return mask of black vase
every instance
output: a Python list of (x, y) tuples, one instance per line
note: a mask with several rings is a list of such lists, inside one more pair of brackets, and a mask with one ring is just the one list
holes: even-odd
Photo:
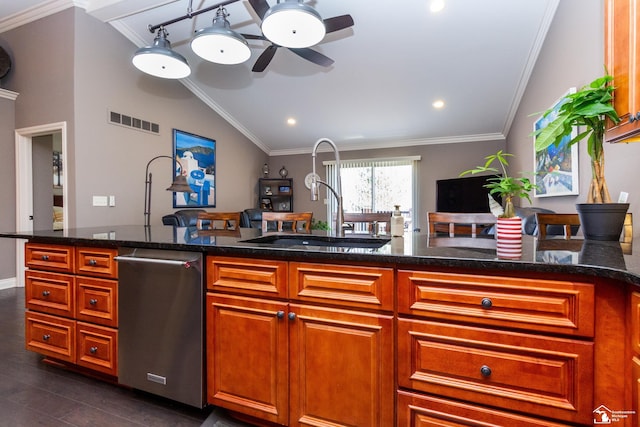
[(585, 239), (589, 240), (612, 241), (618, 241), (622, 231), (626, 214), (630, 203), (584, 203), (582, 204), (576, 204), (576, 208), (579, 215), (582, 229)]

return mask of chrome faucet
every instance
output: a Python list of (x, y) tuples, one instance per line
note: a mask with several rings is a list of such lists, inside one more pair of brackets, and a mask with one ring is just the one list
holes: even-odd
[[(320, 138), (315, 144), (312, 151), (312, 162), (313, 164), (311, 184), (311, 200), (316, 202), (319, 198), (319, 188), (318, 184), (323, 184), (333, 193), (337, 200), (336, 230), (335, 234), (340, 237), (344, 237), (344, 230), (343, 228), (344, 218), (340, 171), (340, 158), (338, 149), (334, 142), (326, 138)], [(332, 148), (335, 155), (337, 179), (337, 190), (331, 187), (327, 182), (320, 180), (316, 172), (316, 154), (318, 146), (323, 142), (329, 144)]]

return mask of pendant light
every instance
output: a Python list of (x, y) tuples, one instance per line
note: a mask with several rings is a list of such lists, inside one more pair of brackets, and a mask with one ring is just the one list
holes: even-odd
[(244, 62), (250, 58), (251, 52), (247, 42), (240, 34), (230, 29), (230, 24), (226, 18), (227, 14), (225, 9), (220, 7), (217, 12), (212, 24), (212, 26), (198, 30), (191, 42), (191, 48), (200, 57), (208, 61), (220, 64), (238, 64)]
[(265, 37), (275, 44), (283, 47), (294, 48), (303, 48), (313, 46), (319, 43), (324, 37), (326, 33), (326, 29), (323, 20), (317, 11), (313, 8), (303, 3), (302, 0), (286, 0), (273, 6), (264, 15), (261, 26), (261, 30)]
[(132, 60), (133, 65), (140, 70), (148, 74), (158, 77), (170, 79), (179, 79), (189, 76), (191, 72), (189, 65), (184, 57), (171, 49), (171, 45), (167, 37), (168, 34), (164, 27), (160, 27), (155, 38), (152, 46), (144, 47), (137, 50)]

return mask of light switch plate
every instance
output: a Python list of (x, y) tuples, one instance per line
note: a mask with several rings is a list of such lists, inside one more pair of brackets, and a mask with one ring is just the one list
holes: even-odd
[(110, 207), (114, 207), (116, 203), (115, 202), (115, 195), (110, 195), (109, 198), (109, 205)]
[(108, 200), (107, 196), (93, 196), (93, 206), (100, 206), (100, 207), (104, 206), (104, 207), (108, 206)]

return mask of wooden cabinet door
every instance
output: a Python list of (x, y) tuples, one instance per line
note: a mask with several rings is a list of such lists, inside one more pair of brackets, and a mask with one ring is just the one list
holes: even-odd
[(289, 426), (375, 426), (384, 427), (394, 425), (394, 412), (393, 317), (367, 313), (290, 304), (289, 310), (296, 318), (288, 318), (290, 330), (290, 405)]
[(281, 261), (230, 257), (207, 256), (206, 261), (207, 279), (206, 288), (212, 291), (236, 294), (241, 294), (255, 297), (278, 298), (287, 298), (287, 261)]
[(89, 276), (109, 278), (117, 278), (118, 272), (118, 264), (114, 258), (118, 255), (118, 250), (114, 248), (79, 247), (76, 250), (76, 273)]
[(640, 0), (605, 0), (605, 61), (609, 72), (614, 78), (613, 83), (616, 89), (614, 93), (614, 105), (621, 119), (619, 124), (608, 129), (605, 138), (608, 142), (640, 141), (640, 69), (636, 59), (640, 57)]
[(393, 310), (394, 298), (394, 273), (392, 268), (371, 267), (331, 264), (289, 262), (289, 297), (294, 300), (324, 304), (332, 304), (360, 308), (389, 311)]
[(75, 308), (75, 279), (73, 275), (37, 271), (33, 270), (25, 270), (25, 292), (26, 306), (28, 309), (71, 318), (73, 317)]
[(117, 376), (117, 330), (112, 328), (104, 327), (81, 322), (77, 322), (77, 341), (76, 346), (77, 350), (76, 363), (81, 366), (113, 376)]
[(78, 276), (76, 278), (76, 311), (75, 315), (76, 319), (94, 323), (106, 326), (118, 327), (118, 282), (114, 280), (100, 279)]
[(25, 246), (25, 264), (27, 268), (49, 271), (68, 273), (74, 273), (75, 269), (75, 252), (73, 246), (46, 244), (27, 243)]
[(261, 419), (284, 425), (288, 424), (288, 384), (289, 380), (288, 341), (288, 321), (286, 317), (287, 304), (283, 303), (238, 296), (231, 296), (209, 293), (207, 297), (206, 322), (207, 388), (207, 399), (208, 403)]

